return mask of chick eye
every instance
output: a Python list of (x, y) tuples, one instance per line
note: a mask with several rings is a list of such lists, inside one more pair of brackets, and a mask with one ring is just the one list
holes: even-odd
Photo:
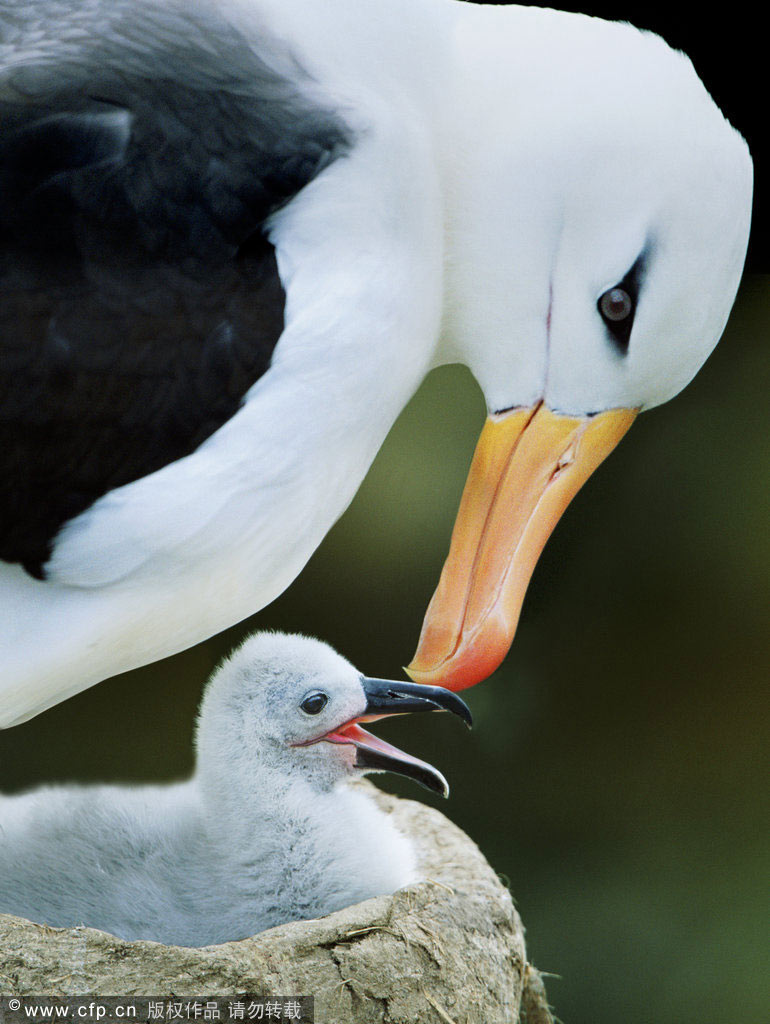
[(312, 715), (316, 715), (321, 712), (328, 702), (328, 695), (321, 692), (315, 692), (304, 698), (299, 707), (306, 713)]

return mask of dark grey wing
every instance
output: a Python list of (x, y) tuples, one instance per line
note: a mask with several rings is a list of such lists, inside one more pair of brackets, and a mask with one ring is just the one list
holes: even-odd
[[(0, 475), (0, 557), (41, 578), (58, 528), (106, 493), (190, 453), (235, 413), (248, 389), (266, 370), (283, 325), (284, 296), (272, 247), (264, 233), (265, 220), (349, 147), (349, 133), (337, 115), (310, 102), (301, 71), (294, 80), (273, 71), (231, 27), (210, 19), (200, 22), (185, 8), (144, 3), (108, 5), (105, 0), (88, 23), (78, 3), (51, 4), (63, 22), (50, 25), (51, 39), (37, 57), (0, 67)], [(23, 48), (25, 21), (1, 4), (0, 29)]]

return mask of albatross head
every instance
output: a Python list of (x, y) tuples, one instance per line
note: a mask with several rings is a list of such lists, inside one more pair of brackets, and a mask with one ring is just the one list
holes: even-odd
[[(268, 785), (302, 780), (315, 790), (326, 791), (339, 782), (374, 771), (391, 771), (414, 779), (439, 794), (448, 795), (448, 785), (439, 771), (364, 730), (359, 723), (410, 712), (449, 710), (471, 725), (470, 712), (461, 699), (447, 689), (365, 677), (325, 643), (303, 636), (260, 632), (246, 641), (212, 678), (203, 703), (198, 728), (199, 763), (206, 770), (226, 760), (227, 778), (219, 778), (219, 784), (231, 785), (238, 778), (238, 791), (248, 793), (257, 779)], [(221, 749), (227, 749), (228, 758), (222, 759)]]
[[(692, 379), (720, 338), (737, 290), (747, 246), (751, 210), (752, 162), (745, 142), (724, 118), (684, 55), (670, 49), (660, 38), (632, 27), (559, 12), (520, 8), (474, 16), (458, 35), (464, 73), (451, 169), (453, 202), (447, 218), (452, 247), (442, 358), (467, 363), (483, 389), (489, 413), (471, 468), (446, 564), (409, 671), (415, 680), (462, 689), (487, 677), (502, 661), (512, 641), (529, 578), (548, 536), (576, 491), (622, 437), (638, 412), (669, 400)], [(510, 17), (511, 34), (500, 31), (499, 15)]]

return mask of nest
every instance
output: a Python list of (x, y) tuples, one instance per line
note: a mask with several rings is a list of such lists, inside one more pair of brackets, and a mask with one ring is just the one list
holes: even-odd
[(474, 843), (439, 812), (421, 804), (384, 795), (370, 787), (400, 829), (414, 838), (426, 880), (388, 896), (376, 897), (320, 919), (290, 923), (265, 931), (250, 939), (202, 948), (175, 947), (147, 941), (127, 942), (91, 928), (58, 929), (0, 914), (0, 991), (9, 995), (140, 995), (158, 998), (248, 994), (264, 999), (278, 995), (313, 995), (317, 1024), (515, 1024), (552, 1022), (538, 974), (527, 964), (523, 926), (509, 894)]

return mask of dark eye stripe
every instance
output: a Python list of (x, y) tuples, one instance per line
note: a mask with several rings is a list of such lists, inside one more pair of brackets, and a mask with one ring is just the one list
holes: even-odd
[(607, 330), (609, 338), (618, 351), (624, 356), (628, 352), (645, 258), (644, 252), (637, 259), (622, 281), (604, 292), (598, 299), (597, 308)]

